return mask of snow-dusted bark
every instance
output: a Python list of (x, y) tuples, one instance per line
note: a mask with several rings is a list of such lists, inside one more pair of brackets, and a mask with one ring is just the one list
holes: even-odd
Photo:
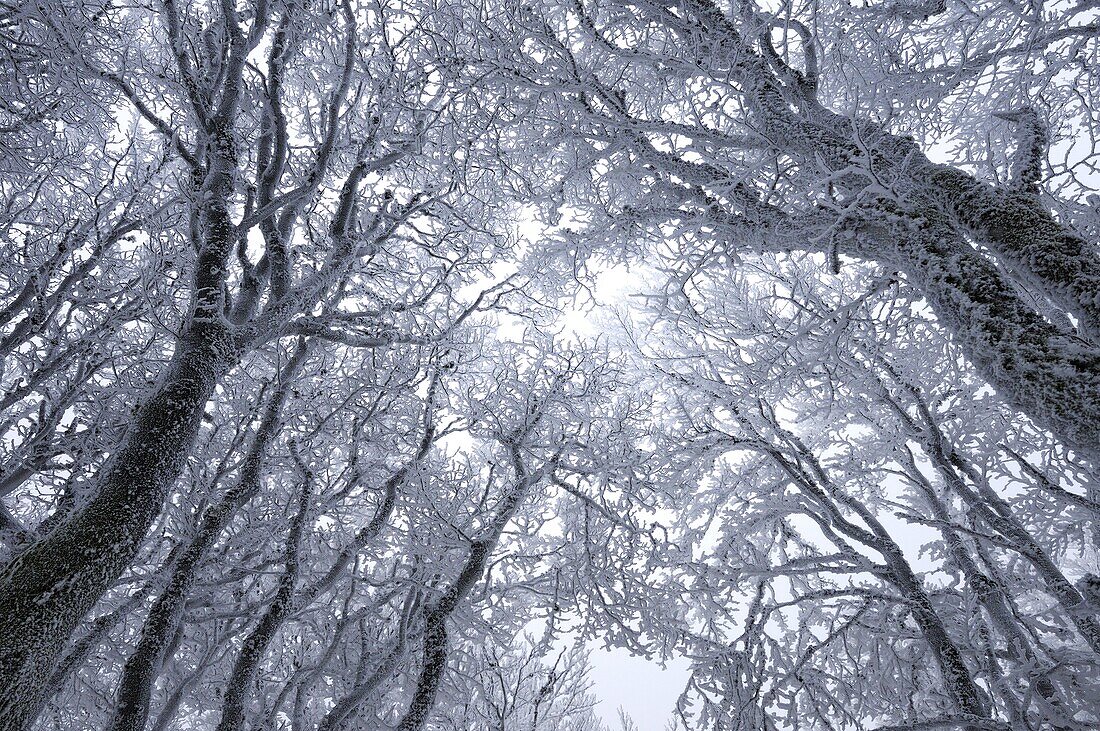
[(1100, 459), (1100, 351), (1059, 330), (1025, 303), (992, 263), (971, 248), (935, 211), (919, 208), (914, 213), (897, 216), (888, 210), (866, 214), (869, 220), (856, 230), (854, 244), (857, 252), (900, 270), (929, 301), (943, 326), (953, 334), (954, 341), (982, 374), (1005, 399), (1079, 451), (1084, 459)]
[(136, 555), (146, 531), (159, 514), (167, 489), (182, 468), (187, 452), (198, 431), (202, 411), (220, 376), (227, 372), (237, 349), (224, 329), (199, 325), (188, 332), (182, 349), (155, 395), (143, 407), (129, 431), (126, 441), (97, 485), (95, 498), (83, 509), (20, 554), (4, 571), (0, 584), (0, 687), (3, 699), (0, 713), (16, 728), (27, 726), (39, 709), (45, 690), (39, 678), (48, 676), (74, 627)]
[(255, 678), (266, 650), (273, 640), (285, 617), (292, 607), (291, 603), (299, 569), (299, 553), (303, 531), (308, 515), (312, 493), (312, 477), (308, 469), (302, 466), (303, 478), (296, 512), (289, 526), (283, 558), (284, 565), (274, 595), (253, 631), (246, 637), (228, 680), (218, 731), (238, 731), (245, 726), (246, 714), (254, 686)]
[(308, 352), (306, 344), (300, 343), (278, 374), (274, 391), (269, 398), (261, 420), (248, 448), (236, 482), (215, 505), (204, 514), (195, 535), (183, 549), (178, 559), (172, 567), (168, 584), (155, 601), (143, 626), (140, 640), (126, 664), (120, 681), (114, 717), (110, 725), (111, 731), (131, 731), (144, 729), (149, 712), (149, 704), (152, 688), (163, 666), (170, 641), (176, 634), (201, 562), (235, 512), (260, 490), (265, 454), (280, 430), (281, 412), (298, 371)]
[[(1021, 179), (997, 187), (962, 169), (932, 163), (900, 122), (891, 125), (859, 108), (860, 94), (876, 98), (847, 44), (860, 43), (887, 68), (902, 62), (862, 35), (852, 42), (830, 30), (847, 22), (867, 23), (855, 10), (788, 7), (785, 21), (749, 4), (730, 9), (709, 0), (646, 2), (544, 3), (515, 21), (549, 61), (517, 69), (520, 86), (542, 96), (558, 95), (551, 106), (563, 119), (546, 127), (573, 137), (578, 158), (591, 161), (593, 183), (576, 182), (568, 172), (555, 179), (569, 205), (585, 210), (586, 232), (566, 235), (577, 258), (601, 247), (634, 247), (631, 237), (680, 239), (685, 266), (714, 266), (747, 253), (799, 250), (826, 253), (835, 269), (844, 257), (874, 261), (905, 276), (927, 299), (966, 355), (1004, 398), (1093, 462), (1100, 457), (1100, 348), (1095, 341), (1100, 260), (1095, 244), (1056, 218), (1036, 191), (1036, 146), (1046, 153), (1044, 134), (1023, 135), (1018, 145), (1027, 153)], [(1078, 331), (1050, 323), (1020, 288), (1076, 317)], [(973, 74), (1003, 58), (997, 53), (977, 60)], [(795, 17), (802, 10), (825, 25)], [(965, 53), (963, 42), (944, 53)], [(520, 64), (534, 56), (519, 50)], [(1075, 30), (1088, 39), (1090, 25)]]
[(526, 443), (556, 399), (568, 374), (559, 372), (548, 387), (547, 392), (530, 399), (527, 412), (519, 415), (522, 420), (513, 430), (498, 436), (510, 462), (514, 480), (503, 492), (485, 526), (470, 541), (466, 557), (455, 579), (436, 597), (427, 600), (423, 613), (420, 667), (410, 702), (396, 727), (397, 731), (421, 731), (426, 725), (435, 706), (437, 693), (447, 670), (448, 652), (447, 622), (481, 579), (503, 532), (532, 489), (555, 468), (559, 454), (533, 471), (526, 466), (523, 452)]
[[(223, 3), (210, 19), (189, 4), (168, 3), (151, 9), (111, 10), (102, 22), (150, 23), (158, 32), (134, 36), (134, 49), (155, 57), (163, 69), (114, 67), (122, 58), (106, 53), (92, 61), (70, 38), (59, 41), (71, 58), (113, 89), (145, 127), (136, 138), (156, 137), (176, 171), (167, 180), (189, 222), (170, 233), (172, 266), (191, 272), (189, 311), (167, 345), (173, 354), (141, 401), (122, 445), (109, 445), (110, 460), (83, 479), (84, 500), (74, 495), (71, 509), (47, 534), (19, 547), (19, 554), (2, 570), (4, 639), (0, 639), (0, 679), (5, 715), (17, 729), (28, 724), (44, 698), (35, 678), (48, 674), (72, 630), (110, 585), (132, 562), (194, 446), (208, 402), (233, 368), (272, 340), (305, 333), (353, 347), (380, 348), (400, 342), (415, 346), (430, 344), (476, 309), (481, 301), (455, 313), (446, 280), (462, 275), (462, 259), (390, 291), (391, 304), (361, 314), (341, 310), (341, 298), (352, 295), (361, 257), (371, 257), (410, 220), (454, 190), (439, 194), (429, 172), (423, 182), (411, 173), (398, 201), (391, 190), (363, 197), (360, 184), (412, 154), (406, 131), (419, 125), (416, 109), (442, 109), (447, 100), (437, 94), (419, 95), (426, 79), (416, 77), (400, 88), (377, 89), (373, 99), (351, 94), (353, 72), (366, 62), (358, 51), (360, 15), (351, 3), (341, 3), (335, 16), (295, 5), (276, 8), (263, 4), (252, 14)], [(327, 70), (310, 81), (326, 112), (323, 124), (309, 132), (308, 161), (289, 162), (289, 107), (281, 92), (288, 58), (297, 52), (322, 56)], [(401, 113), (381, 120), (373, 109), (386, 93), (391, 101), (407, 94), (417, 100)], [(408, 330), (383, 323), (430, 304), (441, 308), (437, 317), (405, 320)], [(308, 262), (290, 251), (298, 236), (324, 242)], [(250, 68), (249, 55), (266, 42), (266, 77), (258, 79)], [(107, 233), (108, 246), (140, 227), (125, 217)], [(312, 34), (334, 53), (295, 46)], [(423, 60), (406, 55), (388, 60), (391, 70)], [(263, 241), (258, 260), (248, 246), (252, 229)], [(106, 208), (125, 211), (125, 199), (116, 197)], [(361, 138), (354, 146), (337, 144), (349, 135)], [(157, 88), (164, 92), (163, 104), (149, 100)], [(68, 278), (80, 283), (80, 266)], [(65, 283), (53, 295), (64, 298)], [(8, 335), (26, 336), (18, 327)], [(14, 297), (12, 307), (29, 298)], [(313, 227), (323, 218), (323, 233)]]
[[(673, 722), (691, 731), (922, 728), (1079, 731), (1096, 726), (1100, 653), (1095, 476), (1100, 449), (1100, 268), (1086, 174), (1098, 161), (1094, 74), (1100, 47), (1090, 3), (1009, 14), (998, 1), (864, 4), (690, 0), (250, 2), (246, 0), (0, 4), (0, 157), (0, 727), (18, 729), (311, 729), (604, 730), (586, 709), (581, 652), (551, 660), (563, 629), (652, 658), (689, 657), (693, 669)], [(617, 318), (602, 319), (606, 263), (641, 260)], [(518, 640), (539, 619), (542, 640)]]
[(937, 191), (947, 209), (969, 235), (989, 248), (1025, 286), (1048, 297), (1058, 306), (1075, 317), (1079, 335), (1093, 347), (1100, 347), (1100, 302), (1096, 299), (1100, 286), (1100, 259), (1096, 252), (1096, 246), (1068, 225), (1055, 219), (1042, 199), (1037, 194), (1015, 188), (999, 189), (947, 166), (926, 167), (929, 182)]

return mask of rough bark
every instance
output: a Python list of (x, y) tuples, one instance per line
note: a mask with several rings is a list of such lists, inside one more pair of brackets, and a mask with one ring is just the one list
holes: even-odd
[(1100, 346), (1100, 265), (1095, 246), (1091, 246), (1075, 231), (1055, 219), (1036, 195), (1017, 188), (999, 189), (977, 180), (963, 172), (944, 166), (936, 166), (928, 170), (931, 185), (955, 219), (976, 239), (987, 245), (1024, 285), (1042, 294), (1076, 318), (1080, 335), (1094, 346)]
[(83, 509), (26, 550), (5, 567), (0, 582), (0, 716), (11, 729), (27, 728), (44, 702), (45, 685), (39, 679), (49, 676), (72, 630), (135, 557), (146, 532), (159, 514), (171, 483), (179, 473), (198, 431), (203, 408), (218, 381), (237, 359), (237, 348), (228, 330), (213, 322), (196, 322), (186, 334), (159, 387), (139, 411), (121, 449), (105, 469), (94, 498)]
[(246, 710), (251, 699), (255, 678), (266, 651), (292, 607), (291, 601), (299, 567), (299, 548), (307, 517), (311, 493), (308, 473), (301, 490), (296, 513), (291, 523), (284, 555), (285, 565), (274, 598), (254, 630), (245, 640), (227, 684), (221, 719), (216, 731), (241, 731), (244, 727)]
[(1085, 346), (1047, 321), (1020, 299), (1011, 285), (990, 261), (969, 246), (935, 209), (925, 208), (920, 213), (896, 215), (885, 212), (872, 213), (857, 231), (854, 244), (867, 256), (897, 267), (927, 299), (940, 321), (977, 370), (1003, 397), (1090, 461), (1100, 460), (1100, 350)]
[[(89, 655), (108, 635), (113, 628), (131, 612), (144, 602), (154, 588), (152, 579), (115, 609), (98, 617), (83, 636), (70, 647), (60, 659), (55, 670), (48, 683), (48, 692), (50, 696), (56, 694), (70, 674), (83, 665)], [(167, 567), (172, 565), (175, 558), (171, 557), (166, 562)]]
[[(71, 631), (134, 558), (147, 531), (160, 513), (171, 485), (180, 472), (196, 438), (204, 408), (220, 379), (238, 362), (246, 344), (222, 317), (226, 307), (226, 263), (237, 239), (237, 228), (230, 216), (237, 156), (234, 126), (241, 98), (242, 75), (250, 43), (256, 43), (267, 17), (258, 17), (250, 37), (242, 33), (234, 12), (224, 18), (230, 33), (227, 59), (216, 106), (188, 83), (200, 132), (203, 160), (188, 156), (193, 204), (188, 232), (196, 254), (190, 314), (171, 361), (158, 385), (139, 409), (119, 450), (99, 473), (91, 501), (6, 566), (0, 578), (0, 716), (14, 730), (30, 725), (45, 699), (45, 689), (39, 678), (48, 676)], [(178, 40), (180, 16), (174, 4), (166, 3), (162, 8), (170, 36)], [(194, 82), (186, 56), (175, 47), (180, 70), (189, 82)]]
[(448, 612), (437, 609), (427, 611), (422, 647), (421, 669), (417, 678), (414, 697), (395, 731), (420, 731), (426, 724), (435, 703), (437, 693), (446, 669), (448, 650), (447, 646), (448, 640), (446, 625)]
[(197, 532), (174, 567), (169, 583), (153, 605), (143, 627), (138, 645), (124, 667), (118, 690), (115, 714), (108, 728), (112, 731), (142, 731), (149, 716), (152, 689), (164, 662), (169, 641), (181, 623), (187, 598), (196, 579), (200, 562), (240, 506), (256, 495), (260, 487), (263, 461), (267, 447), (279, 431), (281, 412), (294, 377), (306, 357), (307, 345), (301, 342), (278, 376), (279, 384), (272, 395), (246, 455), (236, 484), (204, 515)]
[[(686, 0), (675, 13), (662, 3), (643, 1), (631, 7), (680, 36), (687, 48), (697, 48), (712, 76), (736, 81), (743, 94), (749, 126), (774, 147), (775, 154), (791, 157), (802, 175), (828, 180), (838, 196), (835, 228), (856, 232), (836, 243), (836, 251), (898, 268), (928, 299), (940, 321), (983, 376), (1010, 403), (1094, 464), (1100, 462), (1100, 349), (1095, 345), (1100, 302), (1100, 253), (1044, 209), (1039, 198), (1025, 188), (996, 189), (959, 170), (931, 163), (912, 139), (891, 133), (878, 124), (836, 113), (817, 101), (815, 79), (789, 66), (756, 37), (747, 37), (713, 0)], [(964, 239), (964, 232), (993, 253), (1028, 286), (1077, 317), (1083, 340), (1050, 324), (1024, 300), (996, 267)], [(673, 161), (657, 165), (673, 177), (728, 191), (737, 174), (708, 163), (698, 164), (665, 153)], [(602, 118), (618, 128), (636, 123), (607, 88), (591, 92), (608, 114)], [(866, 207), (873, 172), (884, 191), (905, 201), (910, 210), (902, 211), (880, 196)], [(739, 201), (730, 212), (747, 223), (754, 224), (759, 203)], [(759, 248), (752, 236), (731, 244)]]

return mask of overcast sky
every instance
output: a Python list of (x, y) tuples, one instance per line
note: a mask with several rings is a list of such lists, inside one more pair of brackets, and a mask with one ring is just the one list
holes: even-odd
[(640, 731), (662, 731), (687, 680), (689, 662), (684, 659), (672, 660), (664, 670), (655, 662), (632, 656), (628, 651), (620, 649), (611, 650), (595, 649), (591, 655), (593, 694), (600, 699), (597, 710), (612, 731), (618, 731), (619, 726), (617, 709), (621, 706), (635, 721)]

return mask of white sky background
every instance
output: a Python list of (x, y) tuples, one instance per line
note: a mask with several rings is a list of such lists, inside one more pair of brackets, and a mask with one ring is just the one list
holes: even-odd
[(620, 730), (617, 708), (621, 707), (631, 717), (641, 731), (663, 731), (674, 709), (676, 701), (687, 682), (689, 661), (685, 659), (674, 659), (663, 668), (655, 662), (630, 655), (628, 651), (620, 649), (608, 650), (594, 649), (590, 656), (592, 692), (599, 702), (595, 710), (612, 731)]

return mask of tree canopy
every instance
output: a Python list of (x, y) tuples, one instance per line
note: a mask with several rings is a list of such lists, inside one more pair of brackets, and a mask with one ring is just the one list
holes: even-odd
[(0, 0), (0, 730), (211, 731), (608, 731), (590, 673), (592, 649), (614, 646), (655, 662), (687, 660), (690, 674), (669, 719), (628, 719), (675, 731), (893, 730), (1084, 731), (1100, 726), (1100, 3), (967, 0)]

